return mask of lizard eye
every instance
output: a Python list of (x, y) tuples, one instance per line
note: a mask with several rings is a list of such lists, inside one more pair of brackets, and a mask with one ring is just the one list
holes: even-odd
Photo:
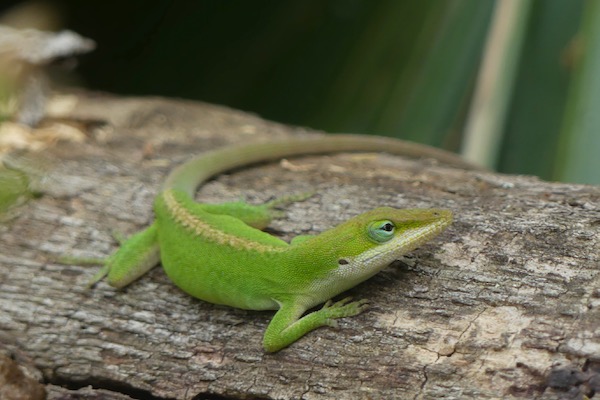
[(387, 241), (393, 238), (395, 233), (395, 227), (394, 223), (388, 220), (383, 220), (379, 221), (375, 221), (370, 224), (368, 228), (368, 234), (371, 239), (378, 243), (382, 243)]

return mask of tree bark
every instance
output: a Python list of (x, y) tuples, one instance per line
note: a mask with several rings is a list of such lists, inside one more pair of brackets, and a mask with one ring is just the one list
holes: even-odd
[(127, 98), (80, 92), (65, 103), (63, 97), (53, 99), (52, 128), (75, 127), (87, 135), (85, 141), (59, 141), (42, 152), (52, 167), (46, 169), (45, 195), (13, 209), (0, 227), (0, 337), (6, 352), (25, 354), (40, 372), (50, 398), (141, 398), (164, 399), (221, 398), (296, 399), (579, 398), (600, 393), (600, 187), (546, 182), (531, 177), (459, 170), (426, 160), (411, 160), (383, 154), (341, 154), (298, 158), (246, 168), (219, 176), (199, 190), (198, 201), (219, 202), (244, 198), (255, 204), (296, 192), (317, 191), (312, 198), (285, 207), (286, 216), (271, 223), (270, 232), (287, 240), (298, 234), (316, 234), (374, 206), (451, 208), (457, 220), (448, 231), (349, 292), (353, 297), (369, 299), (370, 309), (358, 316), (341, 320), (338, 328), (319, 328), (277, 354), (266, 354), (261, 347), (262, 335), (274, 312), (246, 311), (209, 304), (187, 296), (170, 283), (159, 267), (120, 292), (103, 283), (90, 290), (84, 285), (100, 267), (59, 264), (59, 256), (106, 257), (117, 247), (111, 232), (134, 233), (152, 220), (152, 200), (167, 172), (193, 154), (227, 144), (279, 138), (310, 132), (260, 119), (252, 115), (207, 104), (155, 98)]

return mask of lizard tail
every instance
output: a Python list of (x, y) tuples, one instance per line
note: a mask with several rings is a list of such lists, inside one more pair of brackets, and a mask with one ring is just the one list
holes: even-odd
[(431, 158), (448, 165), (464, 169), (479, 170), (484, 169), (464, 160), (454, 153), (424, 145), (392, 138), (366, 135), (344, 134), (337, 134), (328, 136), (314, 135), (287, 138), (273, 141), (227, 146), (200, 154), (172, 170), (165, 181), (162, 190), (173, 189), (185, 192), (193, 197), (198, 186), (208, 179), (220, 173), (246, 165), (294, 156), (340, 152), (381, 152), (414, 158)]

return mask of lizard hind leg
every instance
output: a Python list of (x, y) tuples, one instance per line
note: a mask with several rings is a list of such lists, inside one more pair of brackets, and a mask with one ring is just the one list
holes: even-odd
[(70, 265), (103, 265), (100, 271), (97, 272), (87, 283), (87, 287), (90, 288), (94, 286), (98, 282), (104, 278), (108, 274), (109, 268), (108, 270), (107, 264), (108, 258), (89, 258), (69, 256), (61, 256), (55, 259), (54, 260), (61, 264)]
[(91, 260), (73, 259), (74, 263), (100, 264), (104, 266), (88, 281), (87, 287), (92, 287), (101, 280), (107, 277), (107, 282), (112, 286), (116, 288), (121, 288), (129, 284), (143, 275), (159, 263), (160, 259), (160, 253), (157, 235), (157, 228), (154, 222), (150, 227), (135, 234), (127, 239), (120, 238), (121, 247), (107, 259)]
[[(102, 267), (87, 283), (86, 287), (91, 288), (108, 275), (109, 275), (114, 265), (113, 259), (117, 253), (121, 252), (121, 248), (108, 257), (102, 258), (95, 258), (79, 257), (67, 255), (58, 257), (56, 261), (62, 264), (71, 265), (101, 265)], [(132, 245), (127, 243), (128, 239), (125, 235), (118, 231), (112, 231), (111, 233), (114, 239), (122, 246), (130, 247)], [(151, 249), (151, 252), (153, 252), (158, 249)], [(148, 270), (144, 270), (142, 274), (146, 272)], [(156, 258), (158, 261), (158, 254)], [(139, 252), (140, 248), (136, 251)], [(141, 236), (147, 236), (147, 234)]]
[(128, 285), (146, 273), (160, 262), (160, 250), (157, 233), (158, 228), (156, 222), (149, 227), (133, 235), (129, 238), (122, 242), (120, 248), (110, 256), (102, 269), (92, 278), (92, 282), (97, 281), (107, 275), (107, 280), (110, 285), (116, 288), (121, 288)]

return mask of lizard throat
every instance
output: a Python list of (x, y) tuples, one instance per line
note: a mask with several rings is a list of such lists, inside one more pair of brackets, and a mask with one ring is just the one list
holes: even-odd
[(261, 253), (274, 252), (281, 252), (287, 249), (284, 247), (273, 246), (230, 234), (221, 230), (202, 220), (193, 214), (176, 198), (172, 190), (165, 190), (162, 195), (167, 209), (173, 219), (179, 224), (187, 229), (191, 230), (194, 234), (201, 238), (214, 243), (230, 247), (236, 250), (249, 250)]

